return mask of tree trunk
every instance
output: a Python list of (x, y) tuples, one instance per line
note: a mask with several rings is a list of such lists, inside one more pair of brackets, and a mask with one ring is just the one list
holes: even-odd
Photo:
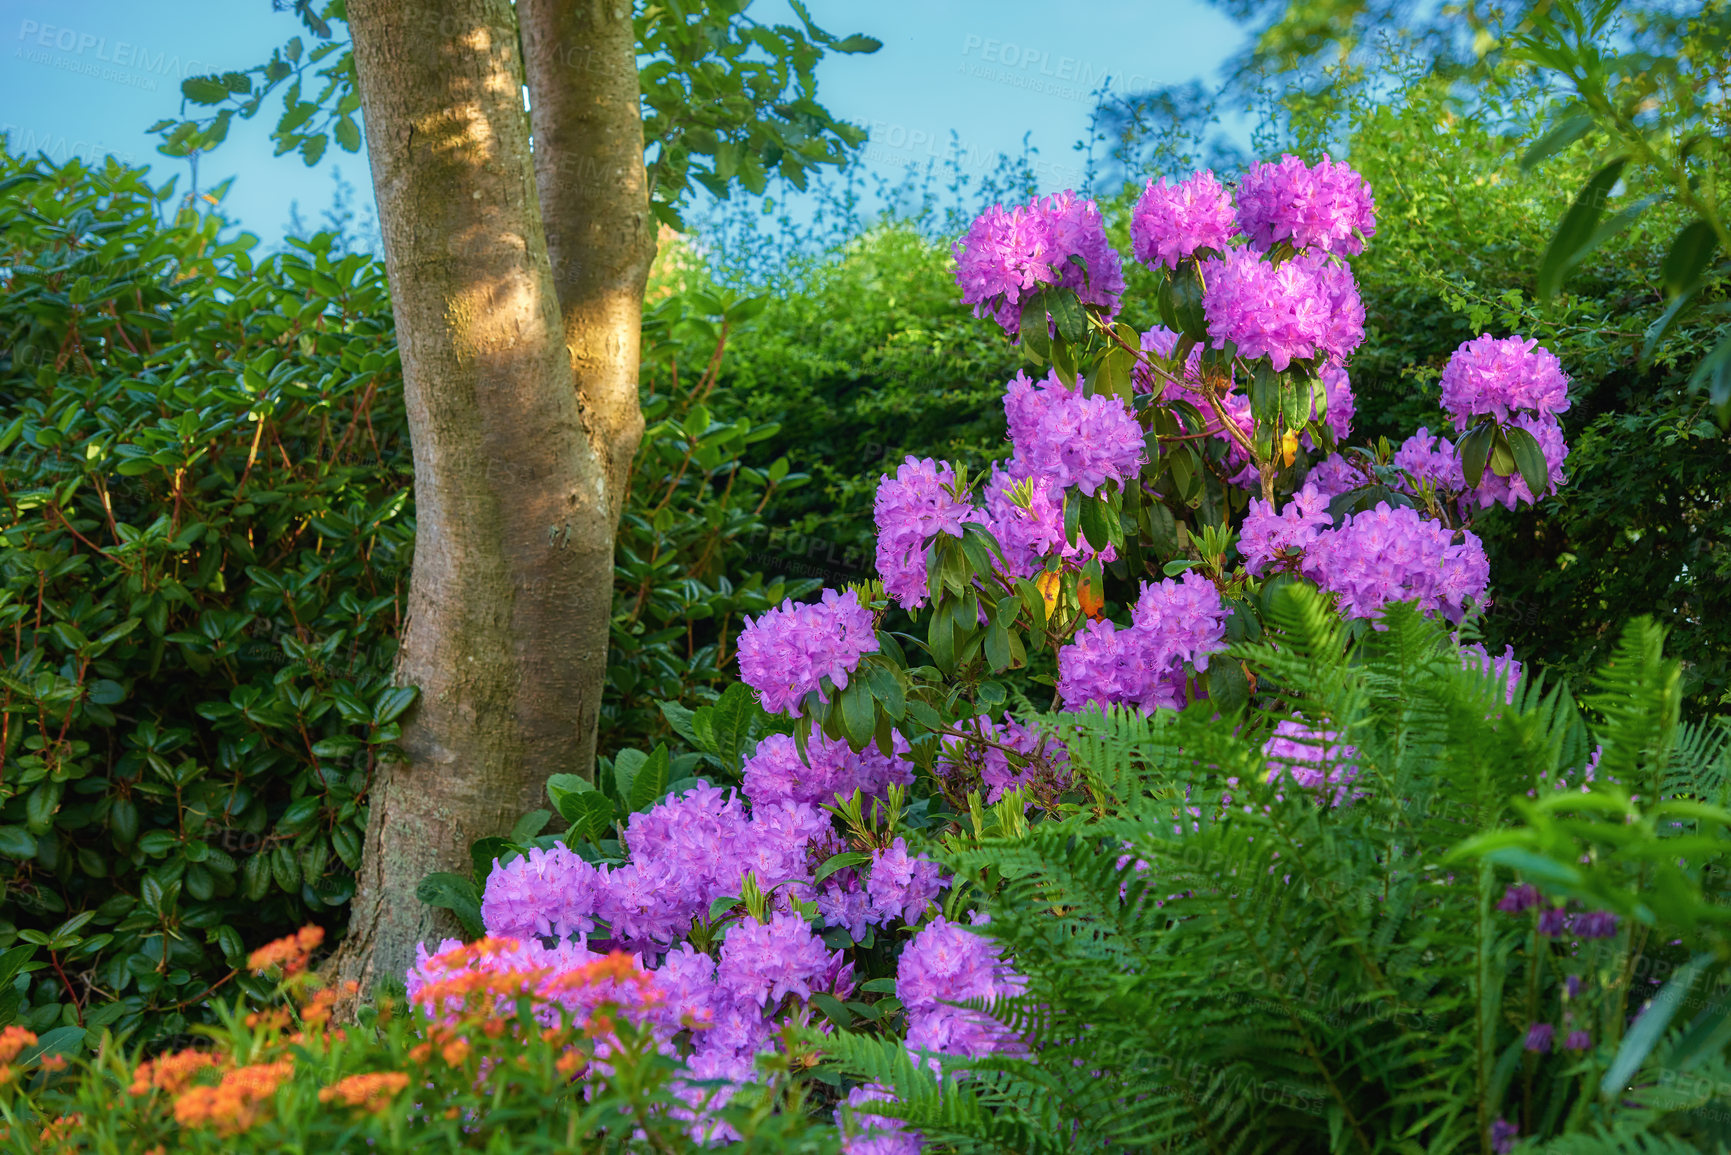
[[(333, 967), (339, 979), (399, 978), (413, 961), (415, 944), (455, 930), (455, 922), (416, 899), (416, 885), (430, 871), (468, 872), (471, 840), (504, 832), (539, 801), (549, 773), (590, 773), (611, 603), (614, 506), (606, 432), (584, 418), (550, 267), (530, 150), (515, 19), (510, 0), (350, 0), (348, 11), (393, 303), (415, 467), (416, 545), (397, 679), (422, 690), (402, 733), (408, 761), (384, 767), (371, 788), (368, 834), (348, 934)], [(635, 340), (625, 343), (635, 379)]]
[(625, 0), (520, 0), (518, 5), (529, 88), (536, 174), (554, 279), (586, 429), (597, 458), (605, 463), (612, 514), (616, 525), (628, 491), (630, 467), (645, 427), (639, 400), (639, 350), (641, 314), (647, 275), (656, 250), (656, 229), (649, 208), (632, 4)]

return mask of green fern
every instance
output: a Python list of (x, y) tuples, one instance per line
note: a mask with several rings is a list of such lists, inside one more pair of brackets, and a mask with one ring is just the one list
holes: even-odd
[[(893, 1088), (900, 1102), (880, 1107), (956, 1150), (1107, 1152), (1488, 1152), (1493, 1122), (1506, 1117), (1558, 1150), (1668, 1151), (1686, 1124), (1676, 1112), (1598, 1094), (1598, 1082), (1649, 988), (1634, 985), (1695, 949), (1731, 953), (1708, 914), (1725, 889), (1706, 866), (1731, 845), (1708, 810), (1691, 811), (1689, 862), (1679, 867), (1678, 822), (1593, 820), (1570, 810), (1616, 797), (1610, 778), (1657, 797), (1721, 801), (1731, 778), (1724, 726), (1680, 727), (1676, 667), (1662, 657), (1662, 632), (1645, 623), (1632, 626), (1586, 700), (1592, 731), (1566, 688), (1531, 676), (1516, 688), (1464, 663), (1445, 626), (1402, 606), (1356, 637), (1313, 595), (1295, 586), (1272, 600), (1270, 632), (1229, 652), (1256, 676), (1263, 709), (1223, 724), (1206, 704), (1147, 717), (1119, 710), (1041, 719), (1060, 728), (1089, 803), (1018, 836), (971, 840), (948, 856), (958, 876), (998, 879), (988, 927), (1030, 979), (1026, 998), (985, 1008), (1028, 1041), (1028, 1054), (960, 1062), (967, 1075), (938, 1081), (892, 1042), (838, 1034), (823, 1045), (848, 1074)], [(1533, 920), (1494, 909), (1519, 864), (1540, 871), (1530, 882), (1580, 873), (1580, 892), (1610, 900), (1644, 878), (1668, 898), (1662, 916), (1630, 897), (1605, 988), (1568, 1004), (1597, 1045), (1585, 1054), (1530, 1055), (1522, 1046), (1529, 1024), (1558, 1018), (1562, 969), (1576, 965), (1562, 941), (1535, 935)], [(1350, 804), (1331, 806), (1290, 783), (1268, 785), (1264, 740), (1283, 717), (1334, 736), (1317, 746), (1326, 766), (1354, 765)], [(1549, 837), (1578, 861), (1577, 835), (1618, 831), (1647, 866), (1622, 874), (1614, 855), (1590, 870), (1483, 840)], [(1594, 741), (1602, 746), (1598, 780), (1610, 794), (1556, 791), (1561, 779), (1578, 785)], [(1722, 1062), (1726, 1031), (1704, 1011), (1695, 1020), (1712, 1064)], [(1638, 1080), (1656, 1081), (1680, 1031), (1673, 1028), (1643, 1062)]]

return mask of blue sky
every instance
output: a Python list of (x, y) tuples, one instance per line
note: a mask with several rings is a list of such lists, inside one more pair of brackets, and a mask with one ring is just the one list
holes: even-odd
[[(954, 131), (970, 164), (988, 168), (998, 152), (1018, 153), (1025, 132), (1037, 150), (1041, 185), (1056, 188), (1079, 183), (1082, 161), (1071, 145), (1086, 133), (1092, 90), (1109, 79), (1117, 93), (1198, 77), (1210, 80), (1244, 35), (1217, 10), (1197, 0), (1097, 0), (1068, 7), (1031, 0), (809, 0), (818, 24), (839, 35), (862, 31), (885, 42), (881, 52), (868, 56), (831, 56), (820, 67), (820, 95), (832, 112), (872, 131), (864, 162), (875, 170), (896, 176), (910, 163), (945, 154)], [(15, 149), (44, 150), (55, 158), (115, 156), (188, 181), (187, 163), (159, 156), (146, 129), (154, 120), (178, 114), (182, 77), (258, 63), (300, 27), (290, 14), (272, 11), (269, 0), (0, 0), (0, 127)], [(200, 160), (200, 189), (234, 176), (223, 211), (271, 244), (279, 239), (296, 200), (305, 219), (314, 222), (333, 199), (333, 164), (370, 205), (371, 191), (364, 157), (333, 150), (310, 171), (295, 157), (274, 158), (264, 117), (275, 114), (274, 97), (253, 123), (237, 124), (220, 150)], [(757, 0), (750, 15), (768, 24), (793, 19), (786, 0)]]

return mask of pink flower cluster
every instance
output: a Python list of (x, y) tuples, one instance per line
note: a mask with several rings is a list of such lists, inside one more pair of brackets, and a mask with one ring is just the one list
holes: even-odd
[(1239, 231), (1230, 196), (1209, 170), (1203, 170), (1169, 188), (1166, 178), (1150, 179), (1131, 213), (1132, 251), (1135, 259), (1150, 266), (1161, 265), (1175, 269), (1180, 261), (1203, 249), (1225, 250)]
[(1288, 153), (1278, 162), (1255, 163), (1237, 184), (1238, 222), (1252, 246), (1266, 250), (1283, 241), (1300, 250), (1311, 248), (1343, 256), (1362, 253), (1364, 239), (1375, 234), (1375, 202), (1368, 182), (1345, 162), (1332, 162), (1326, 152), (1321, 162), (1312, 167)]
[(1324, 533), (1333, 529), (1328, 510), (1330, 495), (1317, 487), (1313, 481), (1308, 480), (1300, 492), (1294, 495), (1283, 511), (1277, 514), (1268, 502), (1252, 498), (1240, 530), (1238, 547), (1249, 574), (1259, 576), (1286, 563), (1289, 569), (1302, 561), (1305, 552)]
[(1441, 405), (1454, 422), (1457, 432), (1463, 431), (1479, 417), (1489, 414), (1504, 422), (1516, 411), (1555, 415), (1566, 411), (1570, 405), (1567, 393), (1568, 380), (1557, 358), (1533, 339), (1514, 336), (1501, 340), (1486, 334), (1462, 344), (1451, 357), (1441, 376)]
[(1408, 489), (1415, 494), (1428, 481), (1441, 494), (1459, 493), (1466, 488), (1461, 464), (1456, 446), (1444, 436), (1431, 434), (1427, 426), (1420, 429), (1404, 441), (1392, 458), (1392, 464), (1407, 473), (1416, 484)]
[(1168, 578), (1159, 583), (1144, 583), (1129, 628), (1121, 628), (1108, 621), (1091, 621), (1058, 654), (1058, 692), (1067, 709), (1077, 710), (1087, 703), (1134, 705), (1146, 713), (1161, 708), (1179, 708), (1187, 701), (1185, 663), (1205, 671), (1209, 654), (1224, 648), (1225, 611), (1217, 588), (1205, 576), (1189, 570), (1178, 580)]
[(965, 304), (974, 305), (976, 317), (990, 314), (1009, 335), (1018, 336), (1023, 302), (1049, 284), (1074, 289), (1084, 303), (1098, 307), (1108, 316), (1115, 315), (1123, 288), (1121, 260), (1106, 238), (1103, 218), (1096, 203), (1067, 191), (1008, 210), (995, 204), (979, 217), (952, 250), (956, 263), (955, 277)]
[(874, 515), (877, 528), (876, 564), (887, 594), (908, 610), (924, 606), (927, 596), (926, 546), (938, 533), (960, 538), (966, 522), (982, 522), (986, 519), (979, 511), (951, 494), (956, 480), (952, 465), (927, 458), (920, 461), (909, 455), (893, 477), (882, 476), (874, 500)]
[(743, 791), (757, 805), (783, 801), (820, 806), (832, 804), (838, 794), (847, 799), (857, 790), (866, 798), (882, 797), (890, 785), (911, 785), (914, 780), (914, 765), (900, 755), (909, 749), (899, 733), (894, 734), (895, 755), (885, 756), (874, 744), (855, 752), (845, 740), (829, 738), (816, 729), (806, 741), (806, 756), (803, 760), (793, 736), (777, 734), (764, 737), (743, 764)]
[(1027, 982), (1008, 965), (991, 941), (967, 928), (939, 916), (921, 930), (901, 953), (897, 974), (897, 994), (908, 1012), (907, 1049), (937, 1072), (942, 1068), (937, 1055), (979, 1057), (996, 1053), (1018, 1053), (1024, 1048), (1019, 1039), (1008, 1027), (982, 1012), (950, 1004), (961, 1001), (1002, 999), (1022, 994)]
[(820, 602), (795, 605), (790, 599), (754, 619), (747, 618), (737, 644), (741, 679), (755, 691), (764, 710), (799, 715), (799, 704), (808, 692), (818, 691), (820, 701), (828, 702), (820, 681), (827, 677), (836, 690), (845, 689), (862, 656), (879, 649), (871, 612), (852, 590), (841, 594), (825, 588)]
[(1239, 248), (1203, 263), (1204, 290), (1203, 305), (1209, 334), (1216, 349), (1233, 343), (1239, 355), (1252, 360), (1266, 355), (1276, 370), (1285, 370), (1294, 359), (1343, 360), (1364, 340), (1364, 308), (1350, 270), (1320, 253), (1303, 253), (1276, 266), (1253, 249)]
[(1108, 395), (1085, 396), (1079, 387), (1069, 388), (1052, 372), (1036, 384), (1020, 371), (1007, 385), (1004, 404), (1012, 446), (1011, 471), (1019, 476), (1046, 477), (1059, 491), (1073, 487), (1090, 496), (1109, 479), (1123, 486), (1136, 477), (1145, 459), (1143, 430), (1119, 397)]

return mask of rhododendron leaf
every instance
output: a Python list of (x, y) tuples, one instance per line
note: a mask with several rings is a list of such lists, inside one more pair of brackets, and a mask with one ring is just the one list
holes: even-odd
[(1253, 419), (1258, 426), (1272, 424), (1279, 409), (1280, 382), (1279, 375), (1265, 358), (1257, 362), (1253, 373), (1249, 392)]
[(509, 836), (510, 841), (520, 844), (526, 843), (540, 834), (552, 817), (552, 812), (545, 809), (538, 809), (525, 814), (514, 826)]
[(876, 720), (875, 705), (869, 688), (864, 679), (854, 678), (840, 696), (840, 718), (843, 731), (850, 745), (856, 750), (862, 750), (874, 737)]
[(424, 877), (416, 887), (416, 898), (427, 905), (451, 910), (462, 925), (465, 932), (470, 938), (479, 938), (485, 933), (480, 911), (480, 892), (472, 880), (450, 872), (435, 872)]
[(815, 872), (812, 879), (814, 885), (823, 881), (831, 875), (844, 868), (863, 865), (872, 861), (872, 855), (864, 852), (851, 851), (834, 855), (826, 860)]
[(1048, 304), (1051, 315), (1057, 326), (1058, 332), (1066, 342), (1072, 343), (1081, 341), (1087, 333), (1087, 315), (1075, 291), (1067, 288), (1049, 290)]
[(1198, 265), (1187, 261), (1171, 275), (1171, 296), (1172, 310), (1176, 323), (1172, 327), (1181, 334), (1200, 342), (1207, 338), (1207, 324), (1203, 306), (1203, 287)]
[(1210, 663), (1206, 676), (1208, 699), (1215, 704), (1222, 718), (1229, 719), (1249, 704), (1249, 684), (1241, 663), (1230, 660), (1215, 660)]
[(741, 904), (743, 900), (740, 896), (732, 895), (716, 897), (710, 902), (707, 921), (713, 924), (719, 918)]
[(628, 811), (635, 812), (648, 810), (665, 797), (670, 779), (669, 751), (664, 742), (657, 745), (653, 753), (646, 758), (632, 780), (629, 792), (626, 796)]
[(1461, 457), (1464, 479), (1469, 490), (1479, 488), (1490, 456), (1495, 426), (1495, 422), (1485, 421), (1465, 435), (1460, 441), (1459, 450)]
[(1493, 434), (1489, 462), (1489, 467), (1494, 476), (1507, 477), (1515, 472), (1516, 466), (1514, 455), (1509, 444), (1507, 431), (1499, 426)]
[(1536, 439), (1527, 429), (1517, 426), (1512, 426), (1506, 430), (1506, 439), (1516, 467), (1534, 500), (1545, 493), (1549, 486), (1549, 471), (1543, 452)]
[(1047, 320), (1047, 293), (1043, 290), (1032, 295), (1023, 302), (1020, 314), (1018, 336), (1024, 348), (1039, 356), (1048, 356), (1051, 345)]
[(994, 622), (984, 634), (984, 647), (987, 660), (994, 672), (1002, 671), (1010, 666), (1011, 660), (1008, 632), (1002, 624)]
[(518, 847), (509, 839), (496, 836), (487, 836), (471, 842), (470, 853), (475, 879), (482, 883), (490, 876), (497, 863), (508, 862), (519, 856)]
[(578, 775), (560, 774), (549, 777), (546, 787), (549, 797), (560, 817), (568, 823), (573, 822), (581, 811), (576, 806), (574, 799), (582, 794), (595, 792), (595, 787), (587, 780)]
[(1108, 514), (1103, 502), (1097, 498), (1079, 498), (1078, 503), (1080, 507), (1080, 527), (1088, 542), (1097, 551), (1104, 551), (1112, 542), (1106, 523)]
[(896, 990), (896, 979), (892, 977), (883, 977), (866, 981), (860, 985), (859, 990), (868, 993), (875, 993), (894, 994)]
[(672, 729), (682, 737), (696, 745), (702, 746), (693, 727), (694, 710), (672, 701), (660, 701), (656, 704)]
[(1310, 388), (1306, 382), (1288, 380), (1281, 383), (1281, 415), (1284, 428), (1289, 432), (1301, 430), (1308, 421), (1311, 408)]
[(615, 808), (613, 802), (601, 793), (592, 791), (571, 796), (570, 806), (573, 813), (568, 816), (571, 823), (570, 836), (581, 841), (600, 843), (601, 837), (611, 831), (615, 818)]

